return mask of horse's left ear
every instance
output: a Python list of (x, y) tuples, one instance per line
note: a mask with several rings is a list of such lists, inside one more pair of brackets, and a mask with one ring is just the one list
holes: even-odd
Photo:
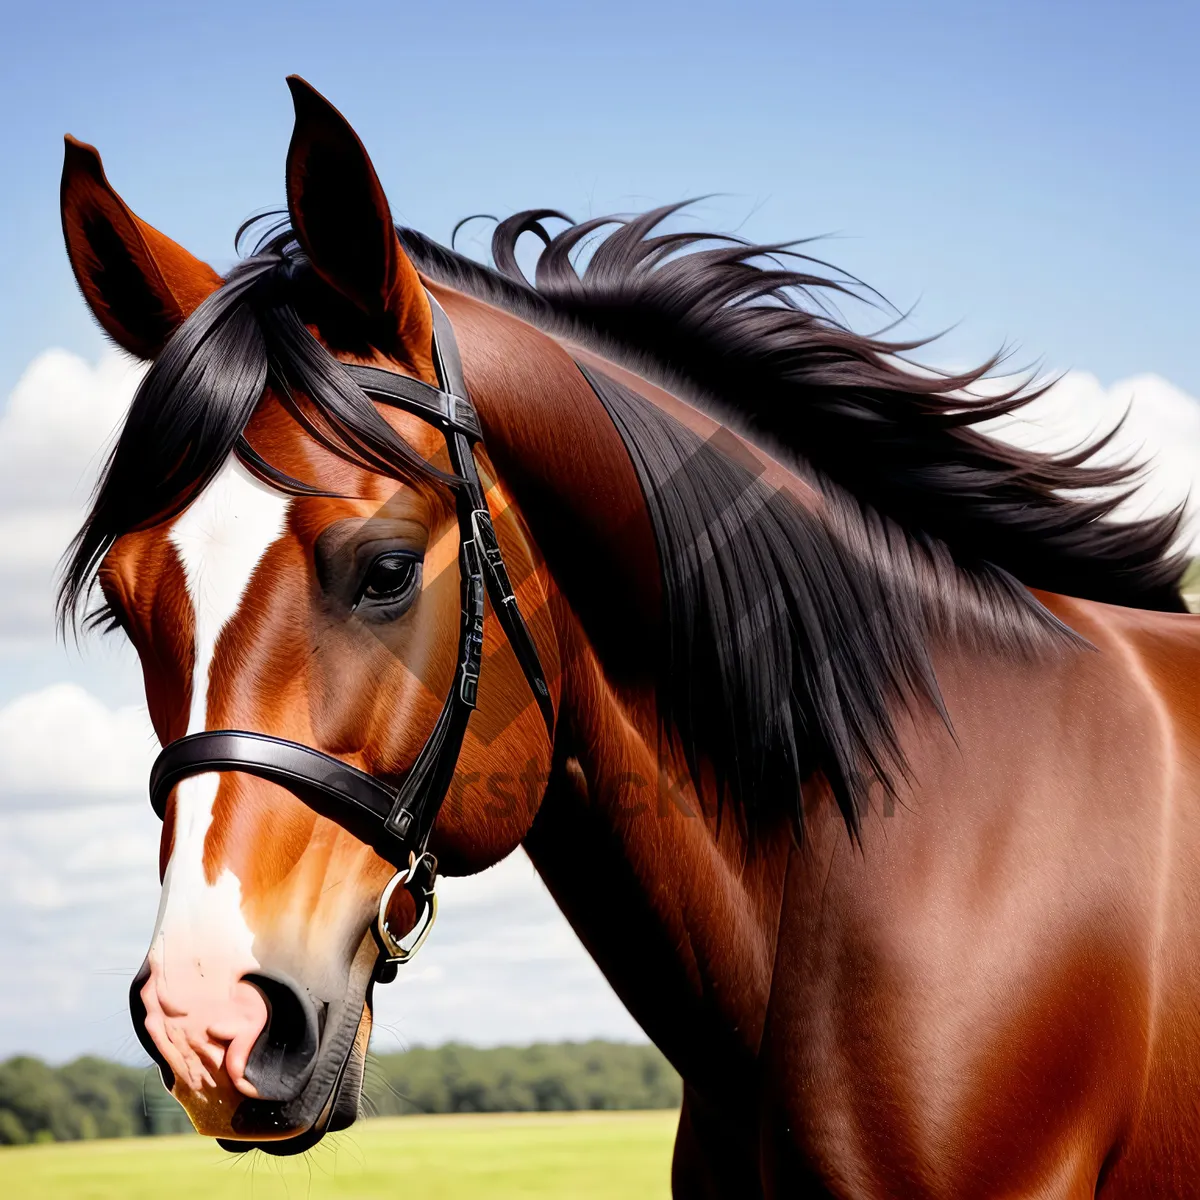
[(432, 358), (432, 315), (419, 274), (402, 249), (380, 181), (362, 143), (344, 117), (304, 80), (294, 74), (287, 79), (295, 107), (295, 126), (288, 153), (286, 176), (288, 207), (294, 231), (317, 273), (370, 320), (372, 340), (431, 380), (435, 379)]
[(210, 267), (133, 213), (109, 183), (96, 148), (67, 135), (61, 186), (61, 220), (68, 256), (79, 287), (94, 316), (117, 344), (136, 356), (149, 359), (156, 357), (175, 330), (208, 295), (221, 286), (221, 277)]

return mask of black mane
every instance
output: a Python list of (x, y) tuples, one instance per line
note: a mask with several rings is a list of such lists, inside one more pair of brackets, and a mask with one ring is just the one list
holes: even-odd
[[(658, 679), (660, 717), (697, 777), (702, 759), (715, 770), (718, 796), (729, 794), (746, 816), (779, 805), (798, 815), (801, 780), (821, 770), (853, 832), (874, 782), (891, 791), (906, 768), (893, 720), (898, 707), (924, 706), (945, 717), (931, 661), (931, 644), (941, 634), (1021, 655), (1078, 641), (1026, 589), (1034, 588), (1139, 608), (1183, 611), (1179, 587), (1186, 560), (1171, 553), (1182, 513), (1119, 523), (1111, 513), (1133, 490), (1137, 467), (1094, 463), (1107, 437), (1063, 456), (1016, 449), (979, 431), (978, 424), (1016, 411), (1042, 393), (1024, 385), (984, 398), (971, 394), (997, 361), (957, 375), (916, 369), (900, 356), (920, 346), (860, 335), (838, 320), (823, 299), (857, 291), (857, 280), (817, 272), (823, 265), (788, 249), (702, 233), (655, 233), (677, 205), (628, 219), (601, 218), (549, 235), (544, 222), (565, 217), (548, 209), (520, 213), (498, 224), (491, 244), (495, 271), (405, 229), (400, 234), (411, 257), (428, 274), (618, 361), (686, 398), (772, 453), (817, 487), (826, 501), (820, 515), (765, 487), (734, 446), (700, 439), (637, 394), (595, 369), (581, 368), (613, 419), (636, 466), (660, 552), (665, 627)], [(543, 242), (532, 284), (520, 270), (515, 246), (525, 232)], [(587, 246), (586, 266), (576, 266), (577, 251)]]
[[(803, 472), (810, 468), (917, 537), (937, 539), (966, 568), (1000, 567), (1028, 587), (1130, 607), (1182, 612), (1179, 585), (1187, 559), (1172, 553), (1183, 511), (1133, 522), (1111, 520), (1112, 512), (1134, 491), (1139, 468), (1134, 464), (1098, 465), (1093, 460), (1116, 431), (1067, 455), (1017, 449), (974, 428), (989, 420), (1014, 413), (1046, 390), (1023, 385), (983, 399), (970, 393), (997, 365), (998, 357), (962, 374), (914, 369), (900, 357), (927, 342), (890, 342), (852, 331), (821, 302), (856, 290), (857, 280), (814, 271), (823, 264), (779, 246), (755, 245), (714, 233), (653, 233), (680, 205), (671, 205), (630, 219), (607, 217), (574, 224), (552, 238), (542, 222), (562, 215), (549, 209), (522, 212), (498, 224), (492, 240), (495, 272), (410, 230), (399, 231), (412, 258), (429, 274), (548, 328), (590, 342), (606, 354), (681, 393)], [(526, 231), (544, 241), (532, 286), (520, 270), (514, 248)], [(606, 226), (613, 229), (593, 249), (585, 268), (577, 270), (571, 254)]]
[[(1024, 654), (1073, 637), (1026, 591), (1026, 586), (1135, 607), (1178, 611), (1184, 560), (1170, 553), (1182, 514), (1118, 523), (1111, 513), (1133, 486), (1134, 468), (1093, 464), (1099, 443), (1058, 457), (1012, 448), (979, 432), (979, 423), (1017, 410), (1039, 393), (1022, 387), (984, 400), (969, 393), (995, 364), (957, 375), (915, 370), (899, 356), (918, 346), (856, 334), (820, 302), (856, 286), (792, 250), (712, 235), (654, 233), (676, 205), (632, 219), (585, 221), (551, 238), (542, 224), (556, 212), (523, 212), (497, 225), (491, 270), (408, 229), (399, 231), (408, 253), (423, 272), (654, 377), (769, 450), (817, 488), (825, 502), (816, 514), (766, 487), (729, 438), (704, 442), (604, 372), (584, 370), (624, 440), (639, 476), (658, 543), (664, 598), (663, 656), (658, 669), (661, 720), (697, 774), (705, 761), (742, 814), (780, 805), (798, 814), (801, 780), (821, 770), (853, 831), (873, 782), (890, 789), (905, 767), (893, 721), (898, 705), (942, 709), (930, 653), (935, 638), (949, 634)], [(271, 385), (307, 431), (343, 457), (399, 480), (457, 482), (423, 461), (396, 435), (305, 327), (315, 323), (342, 348), (354, 350), (355, 324), (310, 268), (289, 230), (276, 227), (177, 331), (142, 382), (67, 562), (59, 595), (60, 621), (70, 623), (89, 593), (97, 566), (116, 537), (176, 515), (207, 485), (232, 452), (270, 484), (304, 496), (316, 489), (284, 476), (255, 455), (242, 434), (266, 386)], [(518, 269), (515, 243), (527, 231), (544, 242), (533, 284)], [(571, 254), (593, 238), (586, 268), (576, 269)]]

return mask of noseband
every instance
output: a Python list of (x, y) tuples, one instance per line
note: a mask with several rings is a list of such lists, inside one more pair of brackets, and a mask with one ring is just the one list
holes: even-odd
[[(267, 734), (238, 730), (203, 731), (176, 739), (164, 748), (150, 770), (150, 803), (162, 819), (170, 792), (184, 779), (203, 773), (230, 771), (247, 773), (283, 786), (320, 815), (332, 819), (398, 869), (382, 894), (374, 932), (381, 951), (380, 978), (390, 978), (386, 967), (409, 960), (424, 941), (436, 916), (436, 861), (427, 848), (432, 829), (454, 776), (470, 716), (475, 707), (482, 652), (485, 592), (531, 688), (552, 741), (555, 717), (546, 678), (534, 642), (519, 608), (501, 553), (474, 460), (473, 447), (482, 442), (481, 426), (466, 389), (453, 329), (439, 303), (430, 295), (433, 324), (433, 356), (441, 388), (381, 368), (338, 364), (369, 397), (417, 416), (443, 431), (452, 469), (461, 482), (456, 487), (461, 611), (458, 658), (454, 681), (431, 734), (398, 788), (312, 747)], [(406, 947), (388, 929), (386, 915), (392, 896), (399, 885), (413, 893), (417, 915), (415, 935)]]

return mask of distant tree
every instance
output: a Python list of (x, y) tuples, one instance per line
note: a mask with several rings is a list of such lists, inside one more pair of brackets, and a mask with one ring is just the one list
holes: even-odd
[(83, 1057), (58, 1069), (58, 1075), (75, 1102), (91, 1114), (95, 1124), (95, 1137), (117, 1137), (144, 1135), (152, 1132), (143, 1103), (146, 1075), (145, 1070), (121, 1066), (93, 1057)]
[(20, 1120), (12, 1110), (7, 1108), (0, 1108), (0, 1145), (19, 1145), (24, 1144), (31, 1140), (29, 1132), (25, 1129)]
[(181, 1107), (166, 1093), (155, 1070), (124, 1066), (93, 1057), (84, 1057), (55, 1069), (31, 1057), (17, 1057), (0, 1064), (0, 1145), (107, 1137), (115, 1137), (190, 1130), (191, 1125)]
[(18, 1125), (26, 1135), (22, 1140), (72, 1140), (97, 1136), (97, 1122), (89, 1110), (75, 1101), (69, 1089), (57, 1072), (39, 1060), (22, 1056), (0, 1064), (0, 1111), (7, 1111), (12, 1119), (5, 1123), (8, 1130), (14, 1133)]

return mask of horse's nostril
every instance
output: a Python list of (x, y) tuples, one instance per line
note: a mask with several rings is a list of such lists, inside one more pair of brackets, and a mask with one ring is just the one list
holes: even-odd
[(244, 980), (258, 989), (265, 999), (268, 1010), (267, 1022), (249, 1055), (244, 1074), (263, 1100), (288, 1101), (298, 1096), (309, 1078), (316, 1060), (319, 1043), (318, 1017), (316, 1007), (306, 991), (283, 976), (256, 973), (243, 976)]

